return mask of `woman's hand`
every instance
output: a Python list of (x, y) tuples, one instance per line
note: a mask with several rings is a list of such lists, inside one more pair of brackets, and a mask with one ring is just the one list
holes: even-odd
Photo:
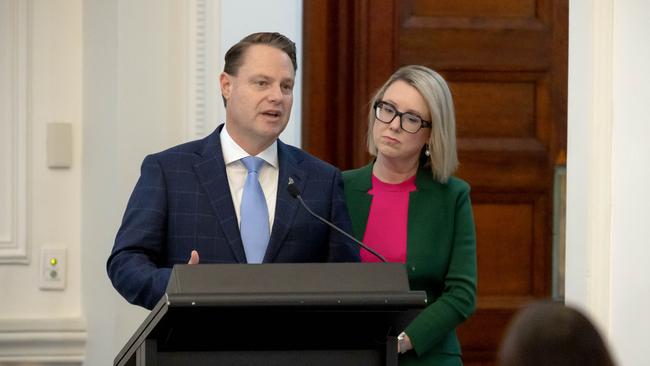
[(398, 353), (404, 353), (412, 349), (413, 348), (409, 337), (403, 331), (397, 338)]

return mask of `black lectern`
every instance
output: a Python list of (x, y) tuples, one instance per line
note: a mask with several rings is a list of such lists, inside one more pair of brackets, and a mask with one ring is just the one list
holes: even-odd
[(404, 265), (390, 263), (362, 264), (338, 263), (318, 263), (314, 264), (229, 264), (175, 265), (165, 295), (115, 358), (114, 365), (120, 366), (223, 365), (282, 365), (335, 366), (397, 365), (396, 336), (419, 308), (426, 306), (426, 293), (410, 291)]

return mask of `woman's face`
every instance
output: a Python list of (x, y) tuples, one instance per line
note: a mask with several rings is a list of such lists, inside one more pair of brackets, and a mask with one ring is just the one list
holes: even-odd
[[(385, 158), (393, 160), (401, 160), (406, 163), (410, 163), (419, 158), (422, 147), (427, 143), (431, 130), (430, 128), (422, 128), (415, 133), (410, 133), (400, 128), (400, 117), (396, 116), (390, 123), (384, 123), (376, 119), (373, 126), (373, 138), (378, 151), (378, 158)], [(388, 103), (394, 107), (399, 112), (403, 113), (407, 112), (419, 116), (422, 120), (431, 121), (429, 111), (426, 102), (419, 92), (415, 88), (404, 81), (398, 80), (393, 83), (387, 88), (381, 101)]]

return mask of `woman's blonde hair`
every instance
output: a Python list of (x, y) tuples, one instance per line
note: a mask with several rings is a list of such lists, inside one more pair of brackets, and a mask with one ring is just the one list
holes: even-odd
[[(368, 150), (373, 156), (377, 156), (377, 148), (374, 142), (372, 131), (376, 119), (374, 108), (375, 103), (382, 99), (388, 87), (398, 80), (404, 81), (415, 88), (423, 97), (429, 109), (432, 126), (427, 145), (423, 147), (421, 158), (426, 165), (430, 165), (434, 179), (444, 184), (458, 167), (458, 160), (456, 146), (455, 116), (452, 96), (448, 86), (443, 77), (436, 72), (426, 67), (418, 65), (410, 65), (399, 68), (375, 94), (370, 103), (371, 107), (369, 112), (367, 138)], [(427, 148), (431, 155), (427, 158), (424, 153)]]

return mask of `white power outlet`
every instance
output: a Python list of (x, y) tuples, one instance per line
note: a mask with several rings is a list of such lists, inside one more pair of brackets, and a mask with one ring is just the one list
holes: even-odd
[(45, 290), (62, 290), (65, 288), (66, 276), (66, 248), (42, 248), (41, 253), (39, 284), (39, 288)]

